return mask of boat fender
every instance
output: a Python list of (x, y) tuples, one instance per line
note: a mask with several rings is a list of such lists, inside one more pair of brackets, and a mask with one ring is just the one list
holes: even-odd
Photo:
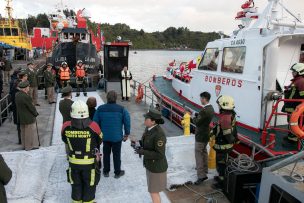
[(140, 103), (142, 101), (144, 92), (143, 91), (143, 85), (141, 84), (139, 84), (138, 89), (136, 100), (136, 103)]
[(299, 120), (300, 116), (302, 116), (304, 112), (304, 103), (303, 103), (297, 106), (295, 111), (291, 114), (290, 120), (289, 122), (290, 128), (293, 134), (294, 134), (298, 137), (302, 139), (304, 138), (304, 132), (301, 127), (303, 126), (299, 126)]

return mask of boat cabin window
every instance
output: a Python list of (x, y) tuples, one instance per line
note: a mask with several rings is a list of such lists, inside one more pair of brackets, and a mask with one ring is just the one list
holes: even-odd
[(109, 50), (109, 57), (127, 57), (128, 50), (127, 47), (110, 47)]
[(11, 36), (11, 29), (9, 28), (4, 28), (4, 35), (7, 36)]
[(301, 47), (300, 57), (299, 61), (300, 63), (304, 63), (304, 44), (302, 44)]
[(12, 28), (12, 36), (18, 36), (18, 29), (16, 28)]
[(0, 28), (0, 36), (3, 36), (4, 35), (3, 28)]
[(74, 37), (74, 33), (70, 33), (69, 35), (70, 37), (68, 38), (73, 39)]
[(228, 47), (223, 49), (223, 58), (221, 70), (223, 72), (242, 73), (243, 73), (243, 70), (245, 62), (246, 51), (246, 47)]
[(68, 39), (68, 33), (64, 33), (63, 36), (64, 34), (64, 39)]
[(205, 53), (204, 54), (203, 58), (200, 64), (199, 65), (198, 69), (201, 70), (207, 70), (216, 71), (217, 69), (218, 61), (218, 57), (219, 53), (218, 49), (214, 48), (209, 48), (211, 49), (206, 49)]
[(86, 40), (86, 35), (87, 34), (83, 33), (81, 35), (81, 40)]

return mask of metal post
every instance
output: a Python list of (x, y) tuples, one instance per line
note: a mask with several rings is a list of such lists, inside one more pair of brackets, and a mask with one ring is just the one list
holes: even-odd
[(292, 156), (287, 158), (282, 161), (275, 164), (265, 169), (266, 170), (272, 172), (288, 165), (292, 163), (296, 162), (304, 157), (304, 151), (300, 152)]
[(144, 85), (145, 88), (144, 89), (145, 101), (145, 105), (146, 103), (146, 86)]
[(154, 94), (152, 92), (152, 105), (154, 108)]
[(134, 81), (133, 94), (135, 97), (136, 95), (135, 96), (136, 89), (136, 83), (138, 82)]
[(2, 100), (0, 100), (0, 123), (2, 126)]
[(172, 117), (173, 111), (173, 107), (171, 103), (170, 106), (170, 119), (172, 123), (173, 118)]
[(6, 97), (6, 107), (7, 117), (5, 118), (9, 118), (9, 114), (8, 101), (8, 94)]

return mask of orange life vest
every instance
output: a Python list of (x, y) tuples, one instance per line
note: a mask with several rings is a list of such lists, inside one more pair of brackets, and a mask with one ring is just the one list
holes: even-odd
[(76, 68), (76, 77), (82, 78), (85, 77), (85, 72), (84, 65), (80, 66), (77, 65)]
[(65, 69), (62, 67), (60, 67), (60, 79), (63, 80), (69, 80), (70, 78), (70, 71), (69, 67), (66, 67)]

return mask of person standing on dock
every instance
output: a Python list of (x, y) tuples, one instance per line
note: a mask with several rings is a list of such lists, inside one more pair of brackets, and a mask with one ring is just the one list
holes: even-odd
[[(285, 86), (284, 94), (284, 98), (287, 99), (304, 99), (304, 63), (296, 63), (289, 69), (292, 71), (293, 79), (292, 78), (291, 83), (289, 86)], [(291, 114), (294, 112), (296, 108), (302, 102), (285, 102), (282, 111), (288, 113), (287, 120), (289, 124), (289, 122)], [(292, 145), (297, 145), (298, 141), (298, 139), (296, 135), (295, 135), (291, 132), (290, 131), (286, 137), (284, 137), (284, 141), (282, 144), (287, 146)]]
[(38, 149), (40, 144), (39, 141), (37, 125), (36, 117), (39, 115), (33, 103), (31, 98), (28, 94), (30, 87), (30, 83), (27, 81), (23, 82), (20, 82), (18, 85), (20, 91), (16, 93), (15, 98), (16, 105), (17, 109), (17, 113), (20, 124), (21, 132), (21, 139), (23, 146), (26, 151), (34, 149)]
[[(113, 157), (115, 178), (119, 178), (125, 174), (125, 170), (121, 170), (121, 151), (122, 141), (126, 141), (130, 133), (130, 117), (129, 113), (123, 106), (116, 104), (117, 97), (117, 93), (114, 91), (109, 91), (107, 95), (107, 104), (104, 104), (98, 107), (97, 111), (95, 113), (93, 120), (100, 126), (103, 131), (103, 162), (104, 164), (103, 173), (105, 177), (109, 177), (110, 167), (110, 157), (112, 151)], [(122, 131), (124, 127), (124, 132)]]
[(201, 92), (200, 97), (201, 103), (203, 106), (202, 110), (199, 113), (193, 120), (195, 125), (196, 125), (195, 136), (195, 155), (197, 174), (198, 180), (194, 183), (197, 185), (201, 184), (203, 182), (208, 179), (208, 156), (207, 147), (210, 137), (210, 124), (214, 116), (214, 110), (213, 106), (209, 103), (211, 96), (209, 92)]
[(7, 185), (11, 179), (12, 177), (12, 172), (10, 168), (8, 167), (3, 158), (1, 154), (0, 156), (0, 172), (1, 170), (0, 177), (0, 202), (3, 203), (7, 203), (7, 200), (6, 193), (4, 185)]
[(4, 58), (4, 62), (3, 60), (4, 64), (3, 66), (4, 74), (4, 81), (3, 81), (7, 86), (10, 82), (10, 73), (12, 69), (12, 66), (11, 61)]
[(121, 85), (122, 101), (126, 100), (127, 101), (129, 100), (130, 96), (130, 90), (131, 92), (130, 85), (130, 80), (132, 80), (132, 75), (130, 71), (129, 71), (127, 66), (124, 66), (123, 71), (122, 69), (120, 77), (121, 79)]
[(72, 192), (71, 197), (73, 202), (83, 202), (81, 203), (90, 202), (94, 202), (95, 197), (96, 187), (99, 182), (100, 178), (100, 170), (99, 165), (100, 159), (100, 155), (99, 151), (102, 140), (102, 133), (98, 124), (93, 121), (89, 118), (89, 114), (87, 105), (82, 101), (78, 100), (73, 103), (71, 110), (71, 114), (72, 120), (64, 123), (62, 127), (62, 133), (61, 133), (63, 142), (69, 146), (69, 154), (68, 158), (69, 162), (69, 168), (67, 171), (67, 178), (72, 187)]
[(76, 78), (77, 90), (76, 97), (80, 96), (80, 86), (82, 86), (82, 88), (84, 96), (87, 96), (86, 87), (87, 89), (87, 82), (86, 78), (85, 78), (87, 74), (86, 71), (85, 66), (82, 61), (83, 60), (78, 60), (77, 63), (75, 70)]
[(167, 185), (167, 171), (168, 165), (165, 153), (166, 149), (166, 138), (165, 134), (163, 130), (160, 126), (160, 124), (164, 124), (164, 120), (163, 120), (159, 111), (151, 107), (148, 112), (144, 115), (145, 119), (144, 123), (146, 127), (141, 140), (142, 147), (135, 150), (136, 153), (144, 156), (143, 161), (144, 166), (146, 169), (146, 174), (147, 180), (148, 190), (151, 196), (153, 203), (160, 203), (161, 199), (159, 193), (165, 190)]
[[(18, 86), (20, 82), (24, 82), (27, 81), (27, 75), (25, 71), (21, 71), (21, 69), (17, 70), (13, 73), (11, 80), (10, 95), (12, 104), (13, 120), (15, 125), (17, 125), (18, 139), (18, 144), (21, 144), (21, 134), (20, 123), (17, 114), (17, 110), (15, 98), (17, 92), (19, 92), (19, 90)], [(17, 75), (17, 79), (13, 76), (15, 76), (16, 73)]]
[(41, 105), (37, 103), (38, 95), (38, 74), (39, 74), (41, 70), (37, 70), (33, 63), (31, 62), (30, 61), (27, 65), (27, 69), (26, 69), (28, 77), (28, 80), (30, 84), (29, 94), (32, 99), (34, 105), (39, 106)]
[(234, 99), (230, 96), (226, 96), (222, 95), (217, 99), (217, 103), (219, 107), (218, 122), (214, 128), (212, 133), (215, 137), (215, 143), (213, 147), (216, 152), (216, 168), (219, 175), (213, 178), (218, 182), (213, 186), (218, 189), (222, 189), (224, 186), (224, 181), (227, 164), (229, 153), (233, 150), (234, 144), (238, 143), (236, 123), (236, 114), (234, 110), (235, 106), (234, 103)]
[(56, 80), (56, 76), (52, 70), (53, 64), (49, 63), (47, 64), (47, 68), (44, 72), (45, 86), (47, 90), (47, 96), (49, 104), (56, 103), (54, 99), (54, 94), (55, 90), (54, 88)]
[(70, 69), (68, 66), (67, 62), (62, 62), (61, 67), (59, 69), (58, 73), (60, 78), (60, 82), (61, 88), (63, 88), (67, 86), (68, 86), (68, 85), (70, 81), (71, 70)]
[(67, 121), (71, 121), (71, 117), (70, 113), (71, 111), (71, 107), (73, 103), (72, 96), (72, 88), (71, 86), (67, 86), (61, 90), (62, 96), (63, 99), (59, 102), (59, 110), (63, 118), (63, 123)]

